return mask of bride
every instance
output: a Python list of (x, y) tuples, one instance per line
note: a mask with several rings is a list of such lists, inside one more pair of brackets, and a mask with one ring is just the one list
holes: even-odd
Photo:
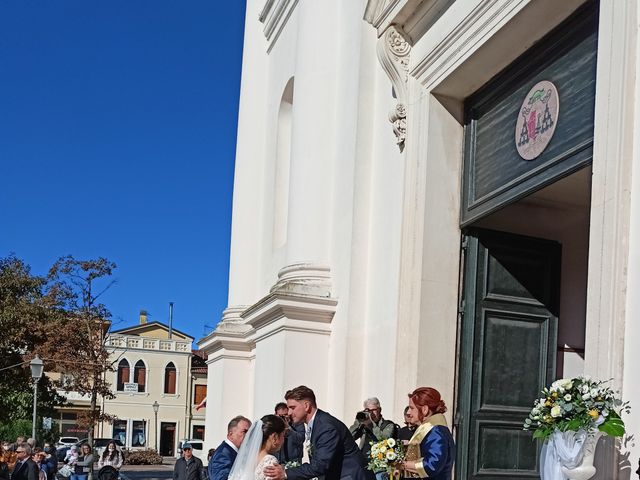
[(274, 454), (278, 452), (284, 442), (285, 433), (287, 426), (285, 421), (277, 415), (266, 415), (259, 420), (253, 423), (246, 436), (240, 448), (227, 480), (267, 480), (262, 471), (265, 466), (279, 464)]

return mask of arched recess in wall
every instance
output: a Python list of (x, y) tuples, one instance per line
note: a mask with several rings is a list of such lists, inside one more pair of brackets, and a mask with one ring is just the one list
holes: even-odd
[(289, 173), (290, 169), (292, 118), (294, 83), (294, 79), (292, 76), (288, 81), (284, 89), (280, 103), (278, 115), (276, 155), (274, 181), (274, 197), (273, 245), (274, 249), (282, 247), (286, 243), (287, 235), (288, 211), (289, 185)]

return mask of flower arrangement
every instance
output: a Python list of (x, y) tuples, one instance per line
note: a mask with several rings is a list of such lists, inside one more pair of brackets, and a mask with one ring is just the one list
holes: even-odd
[(392, 438), (388, 438), (377, 442), (370, 442), (371, 448), (367, 468), (373, 472), (386, 471), (391, 475), (393, 472), (404, 459), (405, 455), (405, 449), (403, 444)]
[(628, 402), (624, 402), (616, 396), (613, 390), (605, 385), (609, 381), (595, 381), (586, 376), (581, 376), (574, 378), (557, 380), (549, 387), (542, 390), (543, 396), (534, 402), (534, 406), (524, 424), (524, 430), (533, 430), (533, 438), (546, 439), (556, 431), (576, 431), (583, 430), (590, 432), (597, 429), (605, 434), (616, 437), (624, 435), (625, 427), (620, 415), (622, 412), (629, 413), (630, 409)]
[(300, 462), (293, 460), (286, 462), (284, 465), (285, 470), (288, 469), (299, 467), (301, 465)]

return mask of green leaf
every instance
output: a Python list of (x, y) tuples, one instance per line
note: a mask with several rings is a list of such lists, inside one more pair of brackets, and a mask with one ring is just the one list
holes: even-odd
[(625, 431), (625, 426), (623, 421), (619, 418), (609, 417), (604, 423), (599, 426), (599, 430), (606, 434), (610, 436), (616, 437), (620, 437), (624, 435)]
[(535, 430), (533, 433), (533, 438), (536, 439), (544, 439), (548, 437), (549, 436), (549, 432), (547, 432), (540, 430)]

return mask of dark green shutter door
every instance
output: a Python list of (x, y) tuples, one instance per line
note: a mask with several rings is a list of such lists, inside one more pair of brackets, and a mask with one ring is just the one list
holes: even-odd
[(458, 410), (456, 414), (458, 450), (457, 479), (496, 479), (539, 478), (538, 455), (539, 450), (530, 433), (522, 430), (522, 423), (542, 388), (554, 378), (557, 332), (561, 246), (556, 242), (484, 230), (473, 230), (466, 237), (465, 278), (459, 376)]

